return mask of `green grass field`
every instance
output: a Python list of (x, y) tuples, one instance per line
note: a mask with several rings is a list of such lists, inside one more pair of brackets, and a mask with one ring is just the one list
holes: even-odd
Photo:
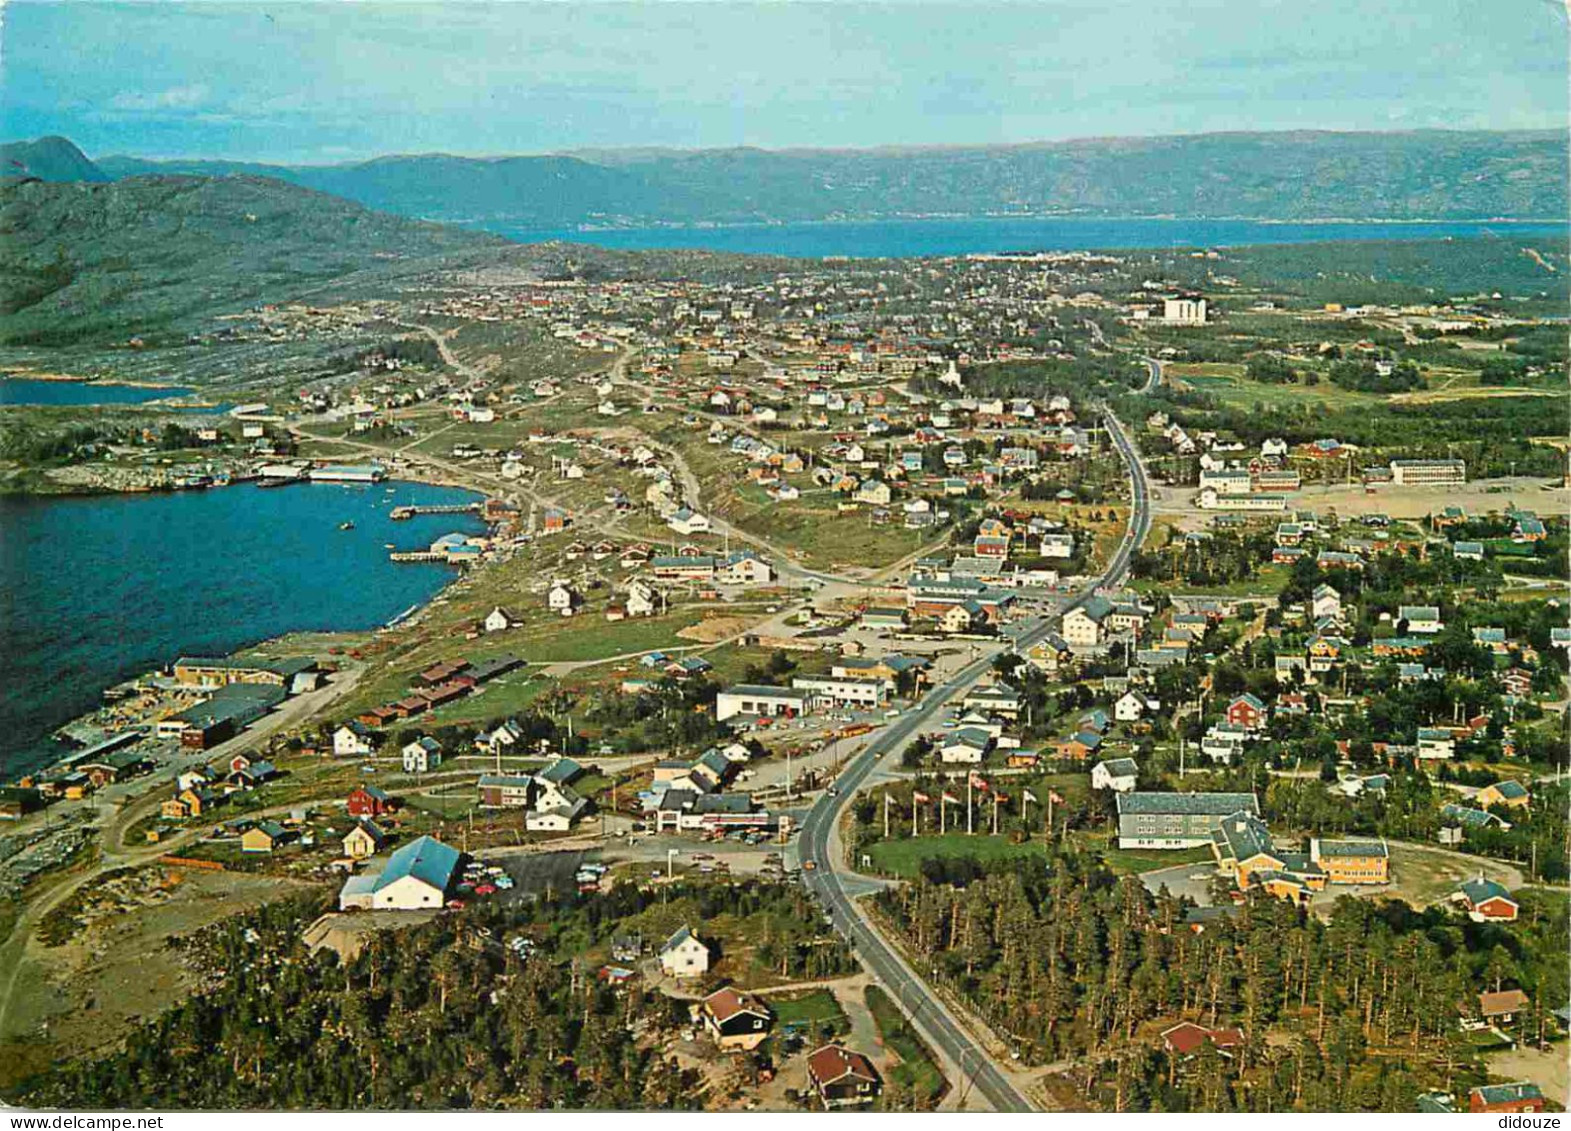
[(680, 639), (676, 633), (704, 619), (705, 609), (698, 607), (677, 608), (665, 616), (609, 622), (597, 612), (528, 626), (506, 636), (532, 662), (544, 663), (592, 660), (630, 652), (640, 652), (663, 648), (693, 646), (694, 642)]
[(817, 989), (791, 997), (770, 997), (769, 1006), (775, 1013), (777, 1026), (793, 1025), (816, 1029), (821, 1026), (826, 1026), (838, 1033), (844, 1033), (848, 1025), (848, 1019), (833, 994), (827, 989)]
[(890, 1071), (891, 1078), (912, 1090), (918, 1109), (930, 1109), (947, 1090), (947, 1081), (926, 1046), (912, 1029), (892, 998), (878, 986), (868, 986), (865, 991), (867, 1003), (885, 1045), (898, 1054), (901, 1062)]
[[(1228, 596), (1271, 596), (1281, 592), (1291, 572), (1286, 565), (1269, 564), (1259, 567), (1254, 576), (1224, 585), (1202, 587), (1205, 594), (1219, 597)], [(1129, 583), (1130, 587), (1140, 593), (1171, 592), (1176, 586), (1168, 579), (1138, 579)], [(1175, 588), (1188, 594), (1192, 590), (1181, 583)]]
[(1317, 386), (1265, 384), (1239, 377), (1193, 375), (1180, 378), (1198, 391), (1210, 393), (1227, 405), (1246, 408), (1258, 404), (1269, 407), (1295, 406), (1306, 405), (1331, 409), (1353, 408), (1382, 402), (1383, 397), (1344, 389), (1323, 380)]
[(933, 858), (971, 858), (983, 863), (1014, 858), (1034, 858), (1046, 863), (1047, 855), (1040, 838), (1026, 844), (1012, 844), (1005, 836), (973, 835), (952, 832), (944, 835), (924, 835), (920, 837), (880, 842), (869, 846), (867, 850), (877, 871), (906, 878), (917, 877), (922, 860)]

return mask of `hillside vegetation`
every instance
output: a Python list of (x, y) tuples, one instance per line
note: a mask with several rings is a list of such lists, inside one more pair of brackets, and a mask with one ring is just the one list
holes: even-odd
[(157, 163), (126, 157), (104, 157), (97, 165), (111, 177), (161, 172), (266, 174), (401, 214), (499, 227), (855, 219), (936, 214), (975, 216), (1050, 212), (1127, 216), (1242, 217), (1261, 219), (1471, 219), (1562, 216), (1568, 208), (1562, 136), (1547, 132), (1471, 132), (1339, 133), (1306, 131), (1088, 140), (1013, 146), (822, 151), (792, 150), (623, 151), (520, 157), (390, 156), (355, 164), (283, 167), (204, 161)]
[(59, 345), (135, 337), (151, 340), (203, 315), (302, 296), (325, 283), (363, 271), (418, 268), (507, 246), (498, 238), (377, 213), (353, 203), (276, 181), (252, 177), (155, 176), (102, 184), (7, 180), (0, 191), (0, 344)]

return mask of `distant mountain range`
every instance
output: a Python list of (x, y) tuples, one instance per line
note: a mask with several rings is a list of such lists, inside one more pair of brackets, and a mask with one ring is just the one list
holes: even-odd
[(832, 151), (734, 149), (687, 152), (639, 150), (486, 158), (433, 155), (389, 156), (352, 164), (288, 166), (201, 160), (153, 161), (118, 155), (92, 162), (58, 137), (5, 147), (9, 162), (47, 180), (121, 179), (152, 173), (267, 176), (398, 214), (507, 231), (595, 226), (812, 221), (920, 216), (1052, 215), (1230, 217), (1277, 220), (1555, 218), (1568, 213), (1564, 136), (1554, 132), (1419, 131), (1394, 133), (1285, 132), (1091, 140), (1012, 146)]

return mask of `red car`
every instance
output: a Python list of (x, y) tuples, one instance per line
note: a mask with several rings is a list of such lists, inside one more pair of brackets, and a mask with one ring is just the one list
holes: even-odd
[(482, 896), (487, 896), (495, 893), (497, 889), (493, 884), (488, 883), (484, 883), (474, 887), (474, 894)]

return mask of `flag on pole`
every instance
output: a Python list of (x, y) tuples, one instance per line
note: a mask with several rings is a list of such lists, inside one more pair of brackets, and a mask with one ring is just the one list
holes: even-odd
[(1039, 802), (1037, 798), (1029, 788), (1023, 790), (1023, 800), (1034, 804)]
[(895, 800), (892, 795), (886, 793), (884, 797), (884, 803), (886, 808), (894, 804)]
[(988, 791), (990, 787), (989, 783), (977, 773), (973, 771), (970, 775), (969, 784), (984, 792)]
[(960, 800), (958, 796), (953, 795), (946, 790), (943, 793), (941, 798), (943, 803), (950, 803), (959, 804)]
[(1065, 804), (1065, 799), (1055, 791), (1050, 790), (1049, 795), (1050, 801), (1056, 804)]
[(914, 791), (912, 796), (914, 803), (925, 804), (930, 802), (931, 798), (928, 794), (918, 791)]
[(993, 796), (995, 804), (1007, 803), (1010, 799), (1009, 795), (999, 791), (994, 791)]

